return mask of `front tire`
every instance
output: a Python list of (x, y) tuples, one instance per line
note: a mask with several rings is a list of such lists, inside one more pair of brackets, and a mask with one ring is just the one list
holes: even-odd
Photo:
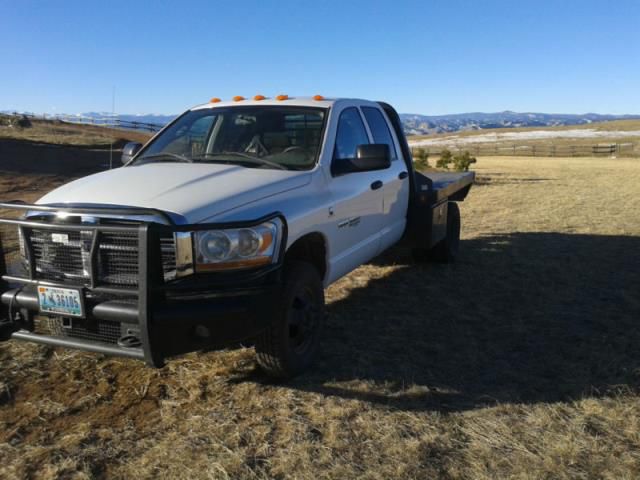
[(316, 268), (307, 262), (295, 261), (285, 266), (284, 279), (284, 287), (269, 328), (257, 338), (255, 347), (258, 364), (270, 376), (278, 378), (290, 378), (301, 373), (311, 365), (317, 352), (324, 319), (325, 305), (323, 285)]

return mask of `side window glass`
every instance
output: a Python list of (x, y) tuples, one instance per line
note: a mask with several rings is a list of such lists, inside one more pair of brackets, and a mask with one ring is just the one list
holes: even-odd
[(363, 107), (362, 110), (369, 126), (375, 143), (378, 144), (388, 144), (390, 153), (393, 160), (398, 158), (392, 136), (386, 121), (380, 110), (372, 107)]
[(337, 132), (335, 145), (334, 156), (334, 160), (347, 159), (353, 159), (356, 155), (356, 150), (359, 145), (370, 143), (367, 135), (366, 130), (359, 113), (355, 106), (344, 110), (340, 115), (338, 122)]

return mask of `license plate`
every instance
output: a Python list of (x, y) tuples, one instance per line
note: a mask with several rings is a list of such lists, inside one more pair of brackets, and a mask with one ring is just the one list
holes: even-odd
[(38, 286), (38, 295), (41, 312), (52, 313), (60, 315), (76, 317), (84, 317), (83, 304), (81, 292), (75, 289), (62, 288), (56, 287)]

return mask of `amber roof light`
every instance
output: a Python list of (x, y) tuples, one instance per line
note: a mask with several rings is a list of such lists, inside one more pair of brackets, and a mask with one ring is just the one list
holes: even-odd
[(280, 101), (287, 100), (289, 98), (288, 95), (283, 94), (276, 96), (276, 100)]
[(221, 99), (216, 97), (214, 97), (210, 99), (210, 103), (217, 103), (221, 101)]
[(246, 99), (242, 96), (237, 95), (239, 96), (233, 96), (233, 101), (236, 102), (245, 100)]
[(254, 98), (255, 101), (265, 100), (266, 98), (265, 96), (258, 94), (259, 95), (255, 95)]
[(313, 100), (317, 101), (321, 101), (325, 99), (324, 98), (322, 95), (315, 95), (313, 98)]

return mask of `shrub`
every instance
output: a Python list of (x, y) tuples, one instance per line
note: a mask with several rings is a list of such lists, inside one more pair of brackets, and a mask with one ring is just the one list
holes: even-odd
[(430, 166), (428, 162), (429, 154), (425, 149), (421, 148), (413, 149), (413, 158), (414, 168), (417, 170), (422, 170)]
[(469, 151), (465, 151), (465, 152), (461, 154), (457, 154), (453, 159), (454, 170), (461, 172), (465, 172), (469, 170), (470, 165), (477, 162), (476, 158), (470, 155)]
[(32, 124), (30, 120), (26, 115), (23, 115), (18, 118), (16, 118), (12, 119), (12, 125), (21, 128), (29, 128), (33, 125)]
[(449, 169), (449, 164), (453, 161), (453, 157), (451, 152), (447, 149), (445, 149), (441, 152), (439, 160), (435, 163), (437, 168)]

